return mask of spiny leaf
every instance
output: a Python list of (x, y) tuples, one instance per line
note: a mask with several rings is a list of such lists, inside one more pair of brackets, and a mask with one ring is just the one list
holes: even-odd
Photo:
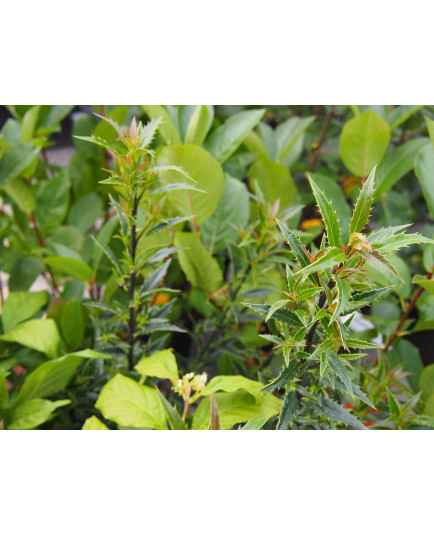
[[(276, 320), (290, 325), (297, 326), (303, 326), (303, 324), (298, 316), (291, 311), (287, 309), (283, 310), (277, 310), (270, 316)], [(251, 304), (247, 303), (242, 304), (257, 312), (265, 316), (266, 316), (271, 308), (270, 306), (266, 305)]]
[(286, 430), (289, 424), (293, 419), (294, 416), (297, 409), (297, 398), (296, 391), (290, 391), (285, 398), (282, 407), (277, 427), (278, 430)]
[(265, 319), (265, 322), (269, 322), (268, 321), (273, 315), (276, 311), (286, 306), (289, 301), (290, 300), (279, 300), (271, 306), (269, 310)]
[(320, 414), (328, 418), (359, 429), (365, 429), (365, 426), (346, 410), (341, 406), (337, 404), (331, 400), (324, 398), (318, 398), (316, 402), (313, 404), (316, 411)]
[(404, 281), (399, 274), (395, 268), (386, 257), (384, 257), (381, 253), (374, 249), (372, 252), (362, 251), (358, 251), (358, 254), (364, 258), (368, 261), (374, 266), (379, 268), (397, 277), (400, 281), (404, 282)]
[(360, 232), (363, 230), (369, 218), (374, 195), (374, 184), (376, 167), (374, 167), (371, 172), (368, 178), (361, 189), (360, 194), (356, 203), (350, 225), (350, 234)]
[(339, 277), (335, 277), (336, 284), (338, 292), (338, 299), (337, 306), (333, 315), (329, 323), (330, 326), (339, 316), (343, 314), (344, 310), (347, 308), (351, 295), (351, 288), (346, 281)]
[(323, 191), (321, 191), (312, 178), (308, 174), (308, 178), (316, 200), (327, 231), (327, 238), (330, 246), (340, 247), (340, 225), (336, 213), (333, 208), (332, 203), (328, 200)]
[(306, 253), (302, 244), (298, 238), (280, 221), (276, 219), (276, 221), (285, 237), (295, 256), (299, 264), (304, 268), (310, 265), (310, 260)]
[(296, 275), (314, 272), (322, 270), (326, 270), (345, 261), (347, 257), (343, 251), (336, 247), (332, 247), (321, 257), (317, 260), (297, 272)]
[(348, 372), (340, 357), (336, 355), (333, 351), (330, 356), (329, 362), (329, 366), (334, 373), (341, 379), (348, 391), (353, 397), (353, 393), (352, 384)]

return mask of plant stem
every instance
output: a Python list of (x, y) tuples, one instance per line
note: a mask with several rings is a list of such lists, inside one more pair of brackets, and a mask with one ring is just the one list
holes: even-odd
[(131, 230), (131, 239), (130, 254), (133, 267), (129, 275), (129, 284), (128, 288), (129, 304), (128, 340), (129, 347), (128, 354), (128, 366), (129, 370), (133, 370), (134, 364), (134, 350), (135, 342), (136, 320), (136, 307), (134, 302), (134, 298), (136, 281), (136, 271), (135, 266), (136, 250), (138, 241), (136, 235), (136, 222), (139, 199), (136, 194), (134, 198), (132, 216), (133, 224)]
[[(423, 286), (418, 288), (413, 298), (402, 315), (398, 325), (393, 333), (382, 350), (382, 354), (384, 355), (394, 341), (399, 335), (403, 325), (406, 320), (413, 309), (418, 299), (424, 290)], [(426, 280), (430, 280), (433, 275), (434, 268), (433, 266), (426, 276)]]

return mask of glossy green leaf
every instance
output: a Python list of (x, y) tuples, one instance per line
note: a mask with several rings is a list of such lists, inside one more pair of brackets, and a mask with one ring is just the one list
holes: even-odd
[(37, 201), (35, 214), (40, 233), (44, 237), (54, 232), (64, 220), (67, 213), (69, 201), (69, 190), (70, 186), (69, 177), (66, 171), (62, 171), (58, 175), (47, 182), (43, 183), (38, 190), (36, 198)]
[(303, 118), (297, 117), (293, 117), (278, 125), (275, 132), (277, 143), (277, 159), (281, 164), (289, 152), (294, 146), (303, 133), (308, 129), (315, 119), (315, 116)]
[(61, 318), (61, 323), (60, 321), (62, 335), (66, 343), (68, 348), (73, 349), (80, 347), (84, 336), (84, 321), (82, 307), (80, 303), (75, 299), (74, 299), (65, 304), (62, 311)]
[(31, 189), (24, 182), (21, 177), (17, 177), (2, 187), (4, 191), (13, 201), (27, 216), (31, 216), (34, 210), (36, 201)]
[(13, 330), (16, 326), (34, 316), (48, 301), (48, 293), (45, 291), (40, 291), (38, 292), (11, 292), (3, 304), (2, 315), (2, 320), (4, 333), (7, 333)]
[(50, 133), (56, 126), (60, 124), (61, 121), (71, 113), (75, 106), (76, 105), (42, 105), (39, 112), (37, 121), (36, 126), (36, 130), (38, 134), (43, 134)]
[(32, 372), (26, 376), (25, 380), (21, 389), (18, 400), (26, 400), (34, 398), (44, 398), (52, 395), (64, 389), (74, 375), (77, 369), (84, 359), (108, 358), (107, 356), (89, 349), (85, 349), (75, 353), (68, 354), (59, 358), (51, 360), (40, 365)]
[(70, 404), (70, 400), (61, 400), (54, 402), (42, 399), (33, 399), (31, 400), (27, 400), (15, 407), (10, 420), (8, 427), (9, 430), (31, 430), (51, 419), (55, 410), (60, 407)]
[(211, 126), (214, 114), (212, 106), (198, 105), (192, 115), (191, 115), (185, 135), (185, 144), (195, 144), (199, 145), (203, 143)]
[(224, 250), (228, 241), (237, 242), (241, 239), (237, 231), (233, 226), (243, 229), (247, 226), (249, 220), (250, 210), (249, 198), (247, 189), (243, 182), (226, 175), (223, 194), (215, 212), (201, 228), (202, 235), (205, 246), (212, 255)]
[(420, 375), (419, 380), (419, 388), (422, 392), (422, 400), (426, 401), (430, 396), (434, 394), (434, 364), (431, 364), (425, 367)]
[(147, 428), (161, 430), (167, 429), (166, 414), (165, 408), (156, 389), (147, 386), (141, 385), (135, 381), (118, 373), (108, 382), (104, 386), (95, 405), (101, 412), (106, 419), (113, 421), (122, 426), (137, 428)]
[(374, 194), (375, 172), (375, 166), (370, 173), (368, 178), (361, 189), (355, 206), (350, 226), (350, 234), (360, 232), (364, 229), (369, 219)]
[(102, 214), (103, 208), (101, 198), (95, 193), (90, 193), (83, 197), (73, 204), (68, 214), (68, 218), (67, 220), (69, 224), (74, 226), (84, 233), (85, 233), (94, 226), (96, 221)]
[(172, 349), (164, 349), (156, 352), (149, 357), (145, 357), (140, 360), (134, 368), (143, 376), (149, 376), (173, 380), (179, 376), (178, 369), (175, 356)]
[[(199, 226), (203, 224), (212, 216), (218, 205), (224, 189), (224, 173), (219, 163), (204, 149), (196, 145), (162, 147), (157, 153), (157, 165), (171, 164), (181, 167), (194, 181), (194, 186), (201, 191), (174, 191), (167, 194), (170, 205), (180, 216), (193, 216), (194, 223)], [(179, 173), (172, 171), (163, 171), (158, 174), (162, 186), (179, 183)]]
[(296, 191), (296, 187), (289, 170), (282, 165), (274, 162), (268, 159), (259, 158), (249, 169), (248, 174), (249, 180), (251, 187), (256, 182), (259, 186), (263, 194), (266, 201), (273, 204), (279, 199), (280, 201), (280, 210), (284, 209), (293, 201)]
[(417, 156), (420, 151), (428, 142), (427, 138), (423, 137), (413, 139), (397, 147), (386, 154), (376, 171), (376, 189), (374, 195), (374, 202), (378, 201), (381, 195), (389, 190), (413, 168)]
[(0, 159), (0, 188), (3, 187), (21, 174), (32, 162), (37, 156), (39, 154), (40, 148), (27, 143), (20, 143), (4, 152)]
[(424, 105), (402, 105), (400, 106), (396, 106), (388, 115), (388, 121), (390, 125), (391, 129), (393, 129), (399, 126), (409, 119), (413, 115), (419, 111)]
[(389, 125), (380, 117), (372, 111), (367, 111), (349, 120), (343, 128), (340, 138), (340, 154), (344, 163), (351, 173), (359, 177), (367, 177), (374, 167), (380, 163), (383, 158), (389, 144), (391, 133)]
[(427, 126), (429, 137), (431, 141), (431, 143), (434, 149), (434, 120), (431, 119), (425, 116), (425, 119)]
[(413, 283), (417, 284), (426, 290), (431, 294), (434, 295), (434, 281), (430, 279), (427, 279), (426, 276), (419, 275), (415, 275), (413, 279)]
[(327, 236), (329, 245), (331, 246), (340, 247), (340, 224), (336, 213), (333, 208), (331, 201), (327, 198), (325, 194), (317, 185), (312, 178), (308, 176), (309, 181), (312, 189), (319, 209), (326, 228)]
[(54, 268), (63, 274), (70, 275), (78, 278), (86, 282), (92, 278), (92, 271), (91, 267), (82, 261), (72, 257), (66, 257), (60, 256), (58, 257), (46, 257), (44, 260), (46, 264)]
[(57, 353), (57, 349), (60, 342), (60, 336), (55, 322), (51, 319), (35, 319), (20, 324), (11, 331), (6, 334), (0, 336), (0, 340), (7, 342), (14, 342), (33, 349), (46, 354), (50, 358), (56, 357)]
[(33, 257), (22, 257), (16, 261), (13, 267), (9, 281), (9, 288), (11, 292), (20, 291), (25, 291), (29, 289), (39, 274), (40, 275), (44, 270), (44, 263), (39, 258)]
[(433, 145), (426, 145), (419, 152), (415, 162), (415, 173), (421, 185), (424, 197), (428, 207), (431, 217), (434, 218), (434, 179), (433, 181), (434, 173), (434, 149)]
[(250, 111), (244, 111), (232, 116), (221, 126), (211, 133), (205, 144), (205, 148), (221, 163), (225, 162), (235, 151), (244, 140), (252, 129), (260, 122), (266, 110), (252, 110)]
[(223, 283), (223, 276), (217, 260), (213, 258), (203, 245), (199, 233), (193, 233), (177, 232), (174, 241), (175, 246), (185, 248), (178, 251), (177, 255), (182, 269), (188, 280), (193, 286), (202, 288), (210, 294), (219, 289)]

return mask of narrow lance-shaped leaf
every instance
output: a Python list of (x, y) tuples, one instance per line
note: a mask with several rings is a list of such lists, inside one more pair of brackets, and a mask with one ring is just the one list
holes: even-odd
[(296, 275), (304, 274), (314, 272), (321, 270), (326, 270), (345, 261), (347, 257), (345, 253), (338, 248), (334, 247), (328, 250), (324, 255), (314, 262), (310, 264), (301, 270), (298, 271)]
[(367, 223), (369, 218), (374, 195), (375, 167), (374, 167), (362, 188), (358, 199), (355, 206), (350, 226), (350, 234), (362, 231)]
[(334, 313), (329, 323), (330, 326), (339, 316), (343, 314), (348, 305), (350, 299), (351, 293), (351, 288), (346, 281), (339, 277), (335, 277), (336, 284), (338, 292), (338, 297), (337, 295), (338, 300), (336, 308)]
[(340, 228), (339, 221), (331, 203), (308, 174), (308, 178), (320, 211), (326, 228), (328, 241), (330, 246), (340, 247)]
[(364, 251), (359, 251), (358, 253), (367, 260), (374, 266), (379, 268), (397, 277), (400, 281), (404, 282), (402, 278), (395, 268), (386, 257), (376, 250), (374, 248), (372, 252)]
[(289, 424), (293, 419), (294, 416), (297, 409), (297, 398), (296, 391), (290, 391), (285, 398), (281, 411), (279, 418), (277, 429), (280, 430), (286, 430)]
[[(304, 247), (299, 239), (280, 221), (276, 219), (276, 221), (285, 237), (292, 251), (295, 256), (297, 261), (303, 268), (309, 266), (311, 263), (309, 258), (306, 252)], [(308, 276), (316, 286), (317, 282), (313, 275)]]

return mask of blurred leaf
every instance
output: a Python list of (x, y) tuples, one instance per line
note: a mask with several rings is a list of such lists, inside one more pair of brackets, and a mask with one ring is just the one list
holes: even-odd
[(391, 134), (389, 125), (380, 117), (371, 111), (367, 111), (349, 120), (343, 128), (340, 139), (340, 154), (344, 163), (350, 172), (359, 177), (366, 177), (372, 170), (377, 165), (381, 162), (389, 144)]
[(142, 105), (142, 107), (151, 120), (156, 120), (160, 119), (164, 122), (159, 126), (159, 133), (163, 138), (166, 144), (173, 145), (180, 144), (181, 140), (177, 131), (169, 115), (163, 106), (155, 105)]
[(0, 188), (3, 187), (21, 174), (32, 162), (37, 156), (39, 154), (40, 148), (27, 143), (20, 143), (4, 152), (0, 159)]
[(419, 180), (431, 217), (434, 218), (434, 179), (433, 181), (434, 173), (434, 149), (433, 145), (426, 145), (419, 152), (415, 162), (415, 173)]
[(248, 174), (250, 186), (253, 186), (254, 182), (257, 182), (267, 202), (273, 204), (280, 198), (280, 211), (287, 207), (293, 201), (296, 191), (296, 187), (293, 179), (288, 169), (282, 165), (274, 162), (270, 159), (266, 160), (260, 157), (249, 169)]
[(210, 295), (223, 285), (223, 276), (218, 262), (210, 254), (205, 248), (201, 241), (199, 233), (193, 233), (177, 232), (174, 241), (175, 246), (186, 248), (177, 252), (181, 268), (192, 285), (205, 289)]
[(35, 280), (44, 270), (44, 263), (39, 259), (35, 257), (22, 257), (16, 261), (12, 269), (9, 281), (9, 288), (11, 292), (28, 290)]
[(95, 193), (91, 193), (83, 197), (73, 204), (68, 214), (67, 220), (70, 225), (74, 226), (84, 233), (85, 233), (94, 226), (96, 221), (102, 214), (103, 208), (101, 198)]
[(232, 116), (220, 127), (211, 133), (205, 144), (205, 148), (221, 163), (225, 162), (244, 140), (252, 129), (257, 125), (264, 115), (265, 110), (259, 110), (244, 111)]
[(305, 118), (293, 117), (278, 125), (275, 132), (277, 143), (277, 161), (281, 163), (284, 161), (287, 154), (292, 148), (300, 137), (309, 127), (314, 122), (315, 116)]
[(225, 249), (227, 241), (238, 242), (241, 238), (237, 231), (231, 225), (244, 229), (247, 225), (249, 220), (250, 208), (248, 193), (246, 186), (240, 181), (229, 176), (226, 176), (223, 193), (218, 206), (211, 218), (200, 228), (205, 246), (212, 255)]
[(56, 231), (65, 218), (67, 213), (69, 202), (69, 191), (70, 185), (68, 173), (64, 170), (57, 175), (57, 176), (42, 184), (37, 191), (36, 200), (37, 201), (35, 214), (40, 234), (44, 237)]
[[(195, 222), (199, 226), (206, 222), (216, 210), (224, 189), (224, 174), (220, 165), (207, 151), (196, 145), (162, 147), (157, 153), (157, 165), (171, 164), (181, 167), (195, 181), (193, 185), (201, 191), (180, 191), (168, 192), (167, 196), (171, 205), (179, 216), (195, 216)], [(162, 185), (179, 183), (179, 173), (172, 171), (162, 171), (158, 174)]]
[(191, 116), (185, 135), (185, 144), (197, 144), (199, 145), (203, 143), (211, 126), (214, 114), (212, 106), (198, 105)]
[(56, 257), (45, 257), (45, 263), (59, 271), (64, 274), (79, 278), (86, 282), (90, 281), (92, 277), (92, 271), (91, 267), (82, 261), (72, 257), (62, 256)]
[(60, 336), (55, 322), (51, 319), (34, 319), (20, 324), (8, 333), (0, 336), (0, 340), (8, 342), (14, 342), (33, 349), (46, 354), (50, 358), (55, 358), (57, 354), (57, 349), (60, 342)]
[(13, 411), (8, 427), (9, 430), (29, 430), (33, 429), (51, 419), (53, 412), (58, 408), (70, 404), (70, 400), (61, 400), (54, 402), (48, 400), (38, 399), (32, 399), (19, 404)]
[(67, 303), (65, 305), (62, 311), (61, 322), (61, 329), (63, 337), (68, 347), (68, 348), (75, 349), (81, 346), (84, 335), (84, 319), (81, 305), (75, 298)]
[(417, 156), (419, 152), (428, 142), (427, 138), (415, 138), (399, 146), (387, 153), (376, 171), (376, 189), (374, 195), (374, 202), (378, 201), (381, 195), (389, 190), (403, 177), (413, 168)]
[(2, 320), (4, 332), (7, 333), (11, 331), (22, 322), (34, 316), (48, 301), (48, 293), (45, 291), (40, 291), (38, 292), (11, 292), (3, 304), (2, 315)]

